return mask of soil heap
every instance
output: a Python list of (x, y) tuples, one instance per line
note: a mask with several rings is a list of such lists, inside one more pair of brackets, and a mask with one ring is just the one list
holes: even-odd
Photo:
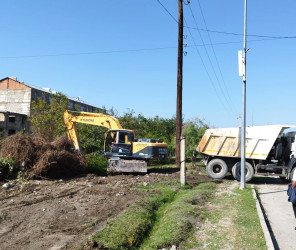
[(81, 153), (73, 150), (71, 145), (66, 136), (63, 136), (50, 143), (39, 137), (21, 134), (17, 134), (8, 137), (4, 140), (0, 152), (1, 157), (14, 159), (16, 163), (16, 167), (21, 171), (26, 179), (33, 179), (40, 178), (57, 179), (75, 176), (83, 174), (86, 166), (86, 159)]

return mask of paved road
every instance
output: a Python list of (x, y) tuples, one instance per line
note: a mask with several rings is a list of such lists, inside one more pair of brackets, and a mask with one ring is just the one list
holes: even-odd
[(296, 229), (295, 231), (296, 221), (293, 211), (291, 203), (287, 201), (287, 183), (283, 183), (279, 178), (256, 178), (254, 184), (258, 189), (259, 196), (262, 204), (267, 216), (273, 236), (273, 241), (276, 249), (285, 250), (289, 250), (296, 249)]

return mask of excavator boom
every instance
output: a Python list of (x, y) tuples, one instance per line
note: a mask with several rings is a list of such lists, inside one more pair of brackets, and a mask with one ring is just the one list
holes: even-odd
[(76, 122), (81, 123), (99, 126), (105, 127), (109, 129), (122, 129), (121, 125), (117, 119), (111, 116), (100, 113), (78, 112), (71, 111), (66, 110), (64, 113), (64, 121), (65, 125), (66, 125), (68, 138), (72, 141), (73, 144), (75, 149), (81, 151), (78, 134), (76, 126)]

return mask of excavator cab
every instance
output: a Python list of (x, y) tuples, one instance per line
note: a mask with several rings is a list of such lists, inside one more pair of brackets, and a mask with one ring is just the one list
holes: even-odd
[(130, 130), (110, 130), (106, 133), (105, 138), (105, 143), (104, 147), (105, 155), (108, 157), (115, 157), (128, 158), (132, 156), (132, 143), (134, 140), (134, 132)]

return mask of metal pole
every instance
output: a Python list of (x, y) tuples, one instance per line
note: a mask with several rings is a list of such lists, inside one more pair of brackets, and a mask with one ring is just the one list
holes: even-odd
[(180, 154), (181, 152), (180, 157), (181, 162), (180, 173), (180, 181), (182, 186), (184, 186), (186, 183), (186, 166), (185, 162), (186, 158), (185, 156), (186, 152), (186, 145), (185, 141), (186, 143), (185, 135), (182, 135), (181, 137)]
[(244, 9), (244, 42), (243, 63), (243, 68), (244, 66), (243, 75), (243, 88), (242, 95), (243, 93), (242, 110), (242, 119), (241, 138), (241, 182), (240, 189), (245, 189), (245, 154), (246, 156), (245, 148), (246, 128), (246, 51), (247, 53), (246, 44), (247, 23), (247, 0), (245, 0)]

